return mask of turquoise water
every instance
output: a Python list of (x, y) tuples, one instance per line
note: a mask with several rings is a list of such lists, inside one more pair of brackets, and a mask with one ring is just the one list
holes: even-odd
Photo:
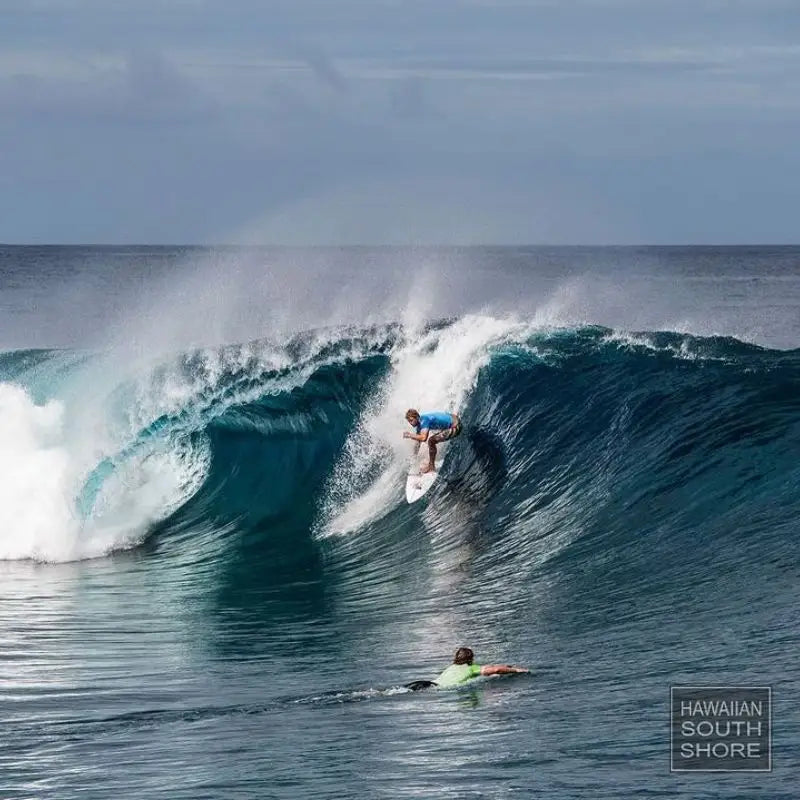
[[(0, 704), (4, 736), (0, 756), (4, 797), (553, 797), (794, 798), (800, 730), (796, 676), (800, 406), (800, 250), (787, 248), (212, 251), (182, 248), (3, 248), (0, 290), (0, 550)], [(774, 693), (773, 773), (677, 775), (669, 771), (669, 686), (677, 684), (771, 685)], [(402, 497), (406, 459), (402, 415), (407, 405), (458, 408), (466, 423), (429, 498), (409, 507)], [(478, 681), (459, 690), (407, 692), (403, 683), (436, 676), (461, 644), (473, 647), (479, 661), (525, 663), (533, 674)]]

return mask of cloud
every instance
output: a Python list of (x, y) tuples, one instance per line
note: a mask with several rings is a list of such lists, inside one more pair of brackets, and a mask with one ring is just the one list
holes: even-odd
[(82, 76), (39, 75), (27, 73), (15, 73), (0, 80), (0, 105), (6, 112), (20, 116), (46, 116), (67, 119), (118, 121), (187, 122), (210, 118), (216, 113), (217, 104), (159, 53), (138, 51), (129, 54), (119, 66), (105, 67), (89, 67)]
[[(677, 197), (704, 197), (709, 218), (721, 205), (709, 186), (741, 186), (742, 204), (716, 222), (738, 236), (774, 218), (793, 231), (785, 211), (798, 197), (784, 165), (792, 162), (800, 110), (799, 4), (794, 0), (345, 0), (243, 0), (235, 5), (214, 0), (0, 0), (0, 181), (16, 190), (0, 198), (0, 239), (48, 237), (134, 241), (207, 240), (267, 215), (271, 240), (390, 238), (394, 240), (503, 237), (584, 240), (612, 234), (632, 238), (693, 231)], [(782, 186), (782, 199), (767, 202), (773, 186)], [(760, 186), (760, 203), (745, 208)], [(527, 203), (536, 208), (534, 220), (526, 220)]]

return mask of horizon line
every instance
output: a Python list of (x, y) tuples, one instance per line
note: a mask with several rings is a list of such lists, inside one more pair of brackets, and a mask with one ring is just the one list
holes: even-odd
[(799, 242), (748, 242), (730, 243), (708, 242), (686, 242), (660, 243), (656, 242), (622, 243), (488, 243), (321, 243), (299, 244), (273, 243), (216, 243), (110, 242), (0, 242), (0, 247), (87, 248), (192, 248), (213, 249), (217, 248), (242, 249), (350, 249), (461, 249), (496, 248), (577, 249), (663, 248), (747, 248), (760, 247), (785, 248), (800, 247)]

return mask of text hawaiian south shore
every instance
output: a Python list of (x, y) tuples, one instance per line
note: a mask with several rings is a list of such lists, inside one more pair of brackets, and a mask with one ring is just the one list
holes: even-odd
[(671, 687), (671, 770), (676, 771), (771, 771), (771, 690), (767, 687), (679, 687)]

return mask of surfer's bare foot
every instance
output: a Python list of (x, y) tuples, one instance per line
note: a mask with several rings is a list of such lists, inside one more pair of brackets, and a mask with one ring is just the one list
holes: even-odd
[(420, 475), (435, 471), (435, 466), (431, 464), (422, 467), (420, 471)]

